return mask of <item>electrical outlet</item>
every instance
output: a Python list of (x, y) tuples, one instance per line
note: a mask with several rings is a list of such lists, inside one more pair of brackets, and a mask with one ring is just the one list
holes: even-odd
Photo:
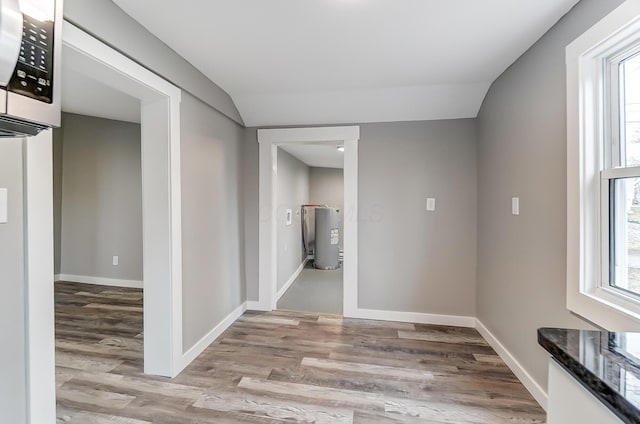
[(119, 264), (119, 257), (117, 256), (113, 256), (113, 263), (112, 261), (113, 266), (118, 266)]
[(519, 197), (512, 197), (512, 215), (519, 215), (520, 212)]

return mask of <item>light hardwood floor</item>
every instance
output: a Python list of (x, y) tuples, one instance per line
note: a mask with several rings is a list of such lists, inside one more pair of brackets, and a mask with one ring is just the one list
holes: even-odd
[(264, 314), (246, 313), (184, 371), (174, 379), (146, 376), (142, 372), (142, 291), (135, 290), (56, 282), (56, 322), (58, 423), (83, 424), (124, 423), (134, 424), (155, 423), (179, 424), (212, 423), (382, 423), (543, 423), (545, 418), (544, 412), (475, 330), (450, 327), (346, 319), (336, 316), (278, 311)]

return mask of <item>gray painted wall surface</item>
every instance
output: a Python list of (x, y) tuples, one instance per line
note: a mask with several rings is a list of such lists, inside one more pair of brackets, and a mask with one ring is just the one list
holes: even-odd
[[(148, 67), (188, 90), (196, 93), (223, 113), (222, 114), (183, 92), (181, 108), (181, 127), (183, 162), (183, 203), (183, 217), (187, 220), (199, 215), (204, 223), (186, 222), (183, 228), (185, 266), (183, 295), (185, 348), (207, 333), (231, 311), (245, 300), (243, 277), (244, 264), (242, 260), (243, 245), (241, 167), (239, 153), (242, 148), (243, 129), (225, 116), (242, 121), (231, 99), (197, 71), (188, 69), (188, 64), (122, 12), (110, 0), (65, 0), (65, 17), (75, 24), (123, 51)], [(0, 328), (4, 344), (0, 354), (0, 363), (12, 365), (3, 367), (0, 382), (0, 407), (4, 420), (14, 423), (26, 422), (25, 377), (24, 280), (22, 201), (22, 146), (20, 141), (0, 140), (0, 187), (10, 188), (11, 223), (0, 227), (0, 278), (5, 288), (0, 299)], [(199, 190), (203, 192), (214, 190), (216, 203), (206, 200), (209, 210), (197, 211), (201, 204)], [(217, 250), (223, 253), (214, 257), (203, 255), (202, 251)], [(198, 154), (207, 152), (209, 161), (198, 161)], [(191, 164), (197, 164), (199, 172), (189, 169)], [(211, 237), (212, 232), (210, 226), (220, 231)]]
[(183, 252), (183, 343), (185, 351), (195, 344), (229, 314), (246, 300), (244, 277), (244, 242), (242, 180), (242, 152), (243, 128), (217, 113), (202, 102), (183, 92), (181, 104), (182, 232)]
[[(545, 388), (547, 381), (547, 354), (536, 343), (536, 328), (544, 326), (585, 327), (585, 323), (571, 315), (566, 309), (566, 118), (565, 46), (623, 1), (619, 0), (583, 0), (493, 84), (483, 104), (478, 118), (479, 138), (478, 293), (477, 309), (479, 318), (515, 356), (530, 374)], [(511, 216), (511, 199), (520, 196), (520, 216)]]
[[(309, 167), (305, 164), (284, 150), (278, 148), (277, 157), (277, 229), (276, 233), (277, 241), (277, 288), (280, 289), (289, 279), (304, 260), (306, 256), (302, 243), (302, 231), (301, 218), (299, 214), (300, 206), (309, 202)], [(292, 225), (286, 225), (286, 209), (292, 209)]]
[(309, 192), (309, 197), (310, 203), (317, 204), (325, 204), (339, 209), (340, 239), (339, 245), (341, 250), (343, 248), (344, 210), (344, 176), (343, 169), (331, 168), (326, 168), (310, 167)]
[(259, 263), (258, 261), (259, 251), (258, 239), (259, 229), (259, 146), (257, 140), (257, 130), (254, 128), (248, 128), (244, 130), (244, 138), (242, 147), (243, 169), (243, 186), (245, 245), (244, 253), (245, 263), (246, 293), (248, 300), (258, 300), (258, 271)]
[[(476, 225), (476, 152), (475, 119), (387, 123), (361, 125), (361, 138), (359, 145), (359, 308), (455, 315), (475, 315)], [(436, 211), (427, 213), (426, 209), (426, 197), (436, 197)]]
[(243, 124), (242, 118), (230, 96), (222, 89), (123, 11), (114, 3), (110, 0), (64, 0), (64, 18), (135, 60), (177, 86), (190, 93), (236, 122)]
[(62, 212), (62, 178), (63, 156), (63, 135), (64, 129), (62, 127), (53, 129), (53, 187), (54, 239), (54, 274), (60, 274), (62, 243), (61, 245)]
[(26, 392), (25, 333), (24, 283), (23, 192), (23, 166), (22, 141), (15, 139), (1, 139), (0, 144), (0, 187), (8, 189), (8, 224), (0, 224), (0, 284), (2, 288), (0, 299), (0, 336), (2, 340), (2, 348), (0, 352), (0, 407), (3, 422), (20, 424), (26, 422), (26, 407), (25, 396)]
[[(476, 225), (476, 153), (475, 120), (463, 120), (362, 124), (359, 146), (359, 306), (363, 308), (460, 315), (475, 315)], [(255, 129), (247, 129), (245, 141), (245, 188), (246, 210), (252, 211), (251, 216), (245, 216), (247, 245), (258, 245), (258, 216), (252, 212), (258, 209), (258, 148)], [(247, 274), (255, 277), (246, 280), (250, 300), (257, 300), (258, 288), (257, 272), (258, 262), (257, 254), (247, 258)], [(437, 197), (437, 210), (434, 214), (425, 212), (426, 196)]]
[(185, 350), (189, 348), (246, 299), (244, 280), (244, 229), (242, 219), (242, 160), (240, 155), (243, 136), (242, 119), (231, 99), (226, 93), (121, 10), (111, 0), (65, 0), (64, 9), (65, 19), (85, 30), (183, 89), (181, 108), (183, 279), (183, 342)]
[[(131, 280), (142, 280), (142, 194), (140, 125), (129, 123), (65, 113), (63, 117), (63, 144), (61, 238), (55, 245), (61, 244), (61, 260), (60, 273), (65, 274)], [(113, 255), (119, 256), (119, 266), (112, 266)], [(60, 198), (59, 192), (53, 198)]]

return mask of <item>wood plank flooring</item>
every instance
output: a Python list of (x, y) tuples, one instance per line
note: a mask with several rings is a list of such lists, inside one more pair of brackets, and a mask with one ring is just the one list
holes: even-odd
[(142, 373), (142, 290), (56, 282), (56, 323), (58, 423), (81, 424), (121, 423), (125, 424), (270, 423), (427, 423), (481, 424), (488, 423), (544, 423), (546, 415), (506, 366), (474, 329), (349, 319), (338, 316), (278, 311), (262, 314), (247, 312), (175, 379), (147, 376)]

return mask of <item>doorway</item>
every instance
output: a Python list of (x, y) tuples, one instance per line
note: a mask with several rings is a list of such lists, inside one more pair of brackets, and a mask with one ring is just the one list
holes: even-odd
[(277, 167), (278, 173), (276, 182), (277, 202), (277, 309), (342, 315), (343, 311), (344, 215), (344, 147), (340, 142), (302, 144), (278, 144)]
[[(79, 72), (138, 99), (141, 105), (143, 257), (144, 293), (144, 373), (173, 377), (184, 368), (182, 345), (181, 228), (180, 199), (180, 90), (156, 75), (69, 23), (63, 22), (63, 60), (73, 64)], [(51, 193), (52, 179), (52, 158), (51, 154), (52, 130), (35, 137), (25, 139), (25, 223), (27, 243), (25, 272), (26, 276), (28, 391), (29, 412), (33, 422), (55, 422), (54, 303), (53, 284), (53, 238), (51, 233), (53, 201)]]
[(344, 191), (343, 206), (344, 226), (343, 249), (344, 253), (343, 260), (342, 315), (349, 317), (357, 312), (357, 262), (358, 258), (357, 225), (358, 210), (357, 205), (357, 193), (358, 179), (357, 175), (358, 143), (360, 136), (359, 126), (271, 129), (258, 130), (260, 174), (259, 275), (259, 298), (255, 309), (269, 311), (277, 308), (278, 292), (278, 219), (280, 215), (278, 205), (278, 147), (322, 144), (344, 148)]
[(182, 357), (181, 294), (181, 254), (180, 231), (179, 106), (180, 90), (68, 23), (64, 22), (63, 60), (78, 72), (139, 100), (140, 104), (142, 167), (143, 271), (144, 279), (144, 372), (172, 377), (180, 370)]

